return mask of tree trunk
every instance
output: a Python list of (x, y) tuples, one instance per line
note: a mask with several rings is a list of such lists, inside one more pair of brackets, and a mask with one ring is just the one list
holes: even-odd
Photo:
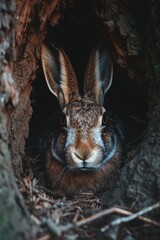
[[(160, 15), (160, 2), (156, 1), (149, 1), (136, 4), (141, 10), (141, 21), (137, 21), (136, 23), (139, 28), (144, 28), (143, 32), (139, 33), (139, 37), (141, 40), (141, 44), (144, 44), (143, 49), (141, 48), (141, 54), (139, 54), (139, 60), (143, 63), (141, 71), (143, 71), (144, 75), (142, 81), (147, 84), (148, 94), (148, 125), (143, 140), (137, 149), (137, 153), (133, 159), (124, 166), (120, 174), (120, 178), (114, 191), (106, 194), (104, 197), (104, 205), (108, 204), (115, 205), (122, 205), (130, 207), (134, 205), (136, 210), (150, 205), (160, 200), (159, 190), (160, 168), (160, 94), (160, 37), (159, 17)], [(129, 41), (134, 44), (135, 42)], [(139, 20), (138, 18), (134, 20)]]
[[(59, 0), (39, 2), (35, 0), (31, 1), (27, 1), (17, 2), (16, 16), (18, 20), (17, 22), (16, 37), (16, 47), (17, 57), (16, 61), (14, 65), (14, 77), (16, 81), (17, 90), (19, 94), (19, 103), (17, 107), (13, 113), (10, 123), (10, 141), (12, 156), (12, 160), (15, 173), (18, 177), (22, 172), (22, 159), (24, 155), (25, 146), (25, 142), (28, 136), (29, 132), (29, 121), (31, 117), (32, 113), (30, 98), (32, 87), (32, 82), (35, 78), (35, 74), (38, 67), (38, 61), (40, 57), (40, 52), (42, 41), (44, 40), (46, 28), (46, 23), (51, 14), (57, 5)], [(55, 25), (58, 18), (56, 12), (55, 14)], [(37, 9), (39, 10), (37, 13)]]
[(15, 88), (15, 84), (12, 75), (12, 68), (14, 56), (14, 18), (15, 6), (14, 1), (8, 1), (7, 3), (5, 2), (0, 3), (1, 23), (1, 29), (0, 33), (1, 37), (0, 46), (1, 51), (0, 66), (0, 170), (1, 168), (0, 175), (0, 239), (32, 239), (33, 233), (31, 226), (31, 222), (28, 214), (24, 205), (23, 199), (19, 193), (11, 166), (11, 158), (10, 153), (8, 147), (8, 131), (7, 127), (10, 116), (10, 111), (17, 105), (18, 101), (18, 96), (17, 92)]

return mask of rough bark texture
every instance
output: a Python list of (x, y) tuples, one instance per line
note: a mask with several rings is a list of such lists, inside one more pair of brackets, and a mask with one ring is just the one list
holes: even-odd
[(2, 1), (0, 4), (0, 53), (0, 107), (0, 240), (7, 239), (28, 239), (32, 237), (32, 232), (31, 223), (28, 215), (24, 206), (23, 200), (18, 191), (13, 172), (11, 166), (11, 158), (8, 146), (8, 126), (9, 114), (12, 109), (18, 102), (18, 97), (11, 71), (14, 54), (14, 32), (13, 27), (15, 6), (14, 1)]
[[(160, 200), (159, 188), (160, 170), (160, 122), (160, 75), (160, 44), (159, 37), (160, 33), (159, 22), (160, 6), (159, 2), (155, 0), (156, 1), (147, 1), (143, 8), (141, 8), (141, 3), (139, 3), (139, 7), (141, 10), (141, 17), (144, 17), (144, 23), (145, 23), (143, 32), (139, 33), (141, 38), (141, 42), (144, 43), (144, 49), (139, 56), (140, 59), (143, 64), (141, 69), (140, 70), (144, 72), (143, 81), (147, 83), (148, 90), (148, 94), (149, 108), (148, 115), (149, 123), (142, 142), (138, 148), (136, 156), (127, 164), (125, 165), (120, 174), (120, 179), (114, 192), (110, 194), (107, 193), (103, 200), (104, 200), (104, 205), (122, 205), (130, 207), (134, 205), (134, 209), (140, 209), (153, 203)], [(137, 24), (140, 27), (142, 23), (141, 23), (137, 17)]]
[(32, 114), (32, 110), (30, 100), (30, 95), (32, 88), (31, 86), (32, 82), (35, 78), (35, 74), (38, 67), (38, 61), (40, 57), (40, 52), (42, 41), (44, 40), (46, 27), (46, 23), (49, 17), (54, 15), (56, 20), (52, 22), (53, 25), (57, 23), (59, 15), (56, 11), (52, 14), (53, 11), (56, 7), (59, 1), (58, 0), (52, 1), (45, 1), (41, 2), (34, 0), (26, 0), (28, 1), (17, 2), (17, 10), (16, 14), (17, 18), (16, 41), (16, 45), (17, 59), (14, 65), (14, 77), (16, 81), (16, 84), (19, 95), (19, 103), (15, 111), (13, 112), (11, 121), (10, 122), (10, 141), (13, 163), (16, 175), (20, 175), (22, 172), (22, 158), (24, 154), (25, 144), (26, 139), (29, 133), (29, 121)]

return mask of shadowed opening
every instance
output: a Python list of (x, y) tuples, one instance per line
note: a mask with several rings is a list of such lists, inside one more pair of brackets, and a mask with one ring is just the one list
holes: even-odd
[[(83, 94), (83, 83), (85, 71), (92, 49), (96, 44), (105, 39), (110, 45), (113, 48), (108, 35), (101, 24), (98, 20), (89, 2), (77, 2), (76, 8), (72, 9), (73, 8), (66, 9), (63, 20), (55, 27), (53, 29), (49, 24), (47, 27), (47, 32), (45, 41), (57, 44), (64, 49), (71, 62), (77, 77), (80, 93)], [(112, 86), (106, 95), (104, 105), (107, 110), (116, 114), (121, 120), (125, 128), (126, 136), (126, 144), (124, 148), (124, 162), (131, 158), (129, 153), (136, 149), (140, 143), (144, 135), (144, 131), (147, 126), (146, 112), (147, 110), (147, 96), (145, 86), (134, 79), (129, 79), (126, 68), (120, 68), (114, 60), (114, 74)], [(45, 153), (49, 146), (48, 144), (48, 140), (53, 133), (58, 131), (61, 127), (60, 120), (61, 112), (57, 98), (50, 92), (47, 86), (42, 69), (41, 62), (37, 74), (36, 79), (34, 82), (31, 97), (33, 113), (30, 123), (30, 132), (26, 147), (26, 154), (33, 159), (32, 170), (39, 173), (40, 171), (44, 172), (45, 160)]]

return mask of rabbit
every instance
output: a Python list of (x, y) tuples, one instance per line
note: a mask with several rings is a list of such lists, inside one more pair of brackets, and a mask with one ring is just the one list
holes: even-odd
[(103, 105), (105, 95), (109, 89), (112, 83), (113, 73), (113, 67), (112, 58), (108, 48), (105, 44), (99, 44), (93, 48), (86, 71), (84, 81), (84, 93), (82, 97), (79, 93), (78, 83), (72, 66), (65, 52), (61, 48), (54, 45), (50, 45), (42, 44), (41, 58), (43, 71), (49, 89), (58, 99), (60, 107), (62, 110), (61, 123), (62, 127), (59, 133), (51, 138), (51, 142), (46, 155), (46, 167), (47, 175), (51, 181), (53, 190), (57, 191), (60, 195), (73, 195), (88, 191), (99, 192), (106, 188), (116, 177), (119, 171), (122, 156), (121, 131), (117, 130), (115, 120), (108, 114)]

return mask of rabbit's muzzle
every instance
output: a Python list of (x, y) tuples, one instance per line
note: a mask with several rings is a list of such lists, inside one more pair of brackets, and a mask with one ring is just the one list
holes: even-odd
[(84, 130), (82, 133), (74, 129), (70, 128), (65, 134), (63, 133), (56, 138), (52, 140), (52, 154), (55, 159), (63, 165), (67, 166), (70, 170), (75, 171), (91, 171), (99, 169), (104, 164), (112, 158), (115, 153), (116, 149), (116, 140), (113, 134), (113, 138), (111, 132), (109, 135), (109, 130), (98, 128), (94, 128), (91, 130), (84, 136)]
[(117, 174), (120, 165), (121, 153), (122, 151), (121, 144), (117, 136), (114, 128), (115, 124), (112, 124), (112, 120), (107, 117), (107, 122), (103, 123), (103, 118), (104, 110), (101, 106), (82, 101), (80, 102), (75, 102), (67, 106), (63, 111), (66, 117), (66, 126), (61, 129), (61, 132), (52, 138), (51, 147), (49, 151), (48, 151), (46, 168), (50, 179), (52, 180), (53, 188), (68, 194), (69, 192), (74, 194), (83, 191), (93, 190), (94, 191), (99, 191), (102, 187), (106, 187), (106, 183), (109, 184)]
[[(118, 139), (114, 138), (109, 129), (104, 129), (98, 132), (100, 134), (99, 138), (96, 132), (96, 140), (93, 137), (91, 141), (91, 131), (89, 135), (90, 139), (86, 139), (80, 142), (76, 141), (76, 134), (66, 134), (64, 137), (64, 133), (60, 134), (57, 138), (52, 139), (51, 151), (48, 151), (47, 162), (47, 170), (49, 177), (52, 181), (52, 187), (57, 193), (62, 194), (70, 195), (91, 190), (94, 191), (100, 191), (104, 188), (111, 184), (114, 179), (117, 175), (120, 163), (121, 153), (121, 148)], [(72, 137), (71, 142), (69, 142), (69, 137)], [(92, 137), (95, 135), (92, 132)]]
[(77, 169), (85, 171), (86, 170), (93, 170), (97, 169), (98, 165), (99, 165), (103, 158), (103, 153), (102, 149), (98, 146), (93, 146), (95, 147), (89, 146), (92, 145), (87, 142), (81, 142), (77, 147), (73, 145), (74, 146), (69, 146), (69, 147), (66, 152), (66, 158), (70, 169)]

